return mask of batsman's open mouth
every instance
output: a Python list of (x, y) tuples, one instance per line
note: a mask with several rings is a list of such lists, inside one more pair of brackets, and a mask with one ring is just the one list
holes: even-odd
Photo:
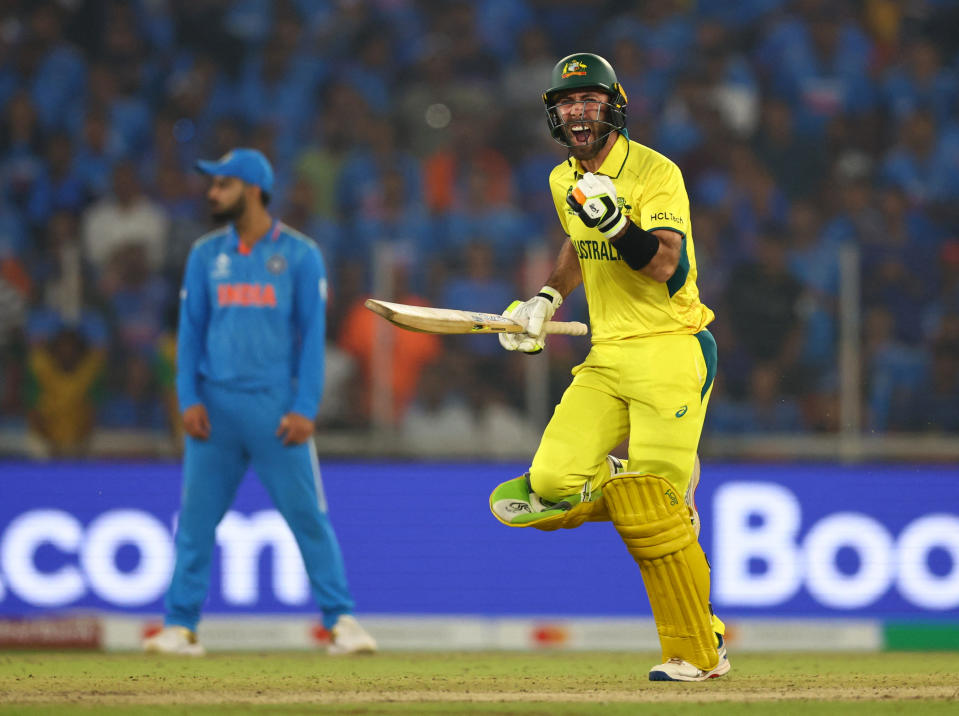
[(590, 143), (592, 135), (591, 126), (590, 124), (571, 124), (569, 130), (575, 144), (580, 145), (585, 145)]

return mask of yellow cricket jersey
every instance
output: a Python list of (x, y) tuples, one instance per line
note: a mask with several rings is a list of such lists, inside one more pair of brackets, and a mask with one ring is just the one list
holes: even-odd
[(670, 229), (684, 236), (676, 273), (664, 284), (630, 268), (599, 231), (586, 227), (566, 202), (566, 197), (583, 173), (581, 165), (574, 158), (557, 166), (550, 174), (550, 188), (560, 221), (579, 258), (589, 308), (592, 342), (599, 343), (663, 334), (694, 334), (706, 327), (714, 318), (713, 312), (700, 301), (696, 283), (697, 271), (689, 214), (689, 203), (680, 170), (672, 161), (651, 149), (620, 135), (597, 173), (608, 175), (616, 188), (619, 207), (626, 217), (645, 230)]

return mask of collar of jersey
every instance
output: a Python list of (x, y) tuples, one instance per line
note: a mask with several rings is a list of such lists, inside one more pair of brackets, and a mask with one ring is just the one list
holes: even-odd
[[(629, 151), (629, 141), (623, 134), (619, 134), (613, 146), (596, 173), (604, 174), (612, 178), (618, 178), (626, 162)], [(574, 170), (577, 176), (582, 176), (584, 172), (582, 165), (578, 159), (572, 158)]]
[(230, 236), (230, 242), (234, 251), (242, 255), (249, 255), (262, 242), (268, 238), (272, 241), (276, 241), (279, 235), (281, 227), (279, 219), (274, 219), (269, 230), (250, 248), (246, 250), (240, 240), (234, 224), (229, 224)]

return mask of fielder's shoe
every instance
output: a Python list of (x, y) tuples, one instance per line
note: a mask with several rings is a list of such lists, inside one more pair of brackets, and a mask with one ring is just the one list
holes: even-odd
[(666, 663), (653, 667), (649, 673), (649, 681), (704, 681), (722, 676), (729, 672), (731, 667), (728, 657), (725, 642), (722, 636), (717, 633), (719, 658), (717, 666), (710, 670), (703, 670), (679, 658), (671, 658)]
[(359, 623), (353, 616), (346, 614), (340, 616), (331, 631), (331, 642), (327, 650), (330, 655), (363, 654), (371, 654), (377, 651), (377, 645), (374, 639)]
[(189, 656), (204, 656), (206, 652), (203, 646), (198, 643), (195, 633), (181, 626), (166, 626), (156, 634), (144, 640), (143, 645), (143, 651), (151, 653), (171, 654)]

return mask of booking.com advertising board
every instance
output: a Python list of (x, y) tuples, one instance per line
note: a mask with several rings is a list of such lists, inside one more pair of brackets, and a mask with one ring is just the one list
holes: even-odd
[[(724, 616), (910, 619), (955, 619), (959, 613), (959, 468), (954, 466), (712, 465), (706, 465), (696, 501), (704, 524), (701, 540), (713, 567), (713, 604)], [(610, 524), (589, 523), (575, 530), (546, 533), (502, 526), (488, 513), (487, 496), (494, 484), (523, 471), (519, 465), (327, 462), (322, 477), (359, 613), (426, 615), (502, 615), (647, 616), (649, 608), (637, 569)], [(179, 498), (180, 468), (172, 463), (96, 463), (50, 464), (0, 462), (0, 617), (80, 610), (160, 614), (174, 559), (173, 537)], [(316, 613), (295, 541), (252, 473), (218, 529), (206, 614)]]

